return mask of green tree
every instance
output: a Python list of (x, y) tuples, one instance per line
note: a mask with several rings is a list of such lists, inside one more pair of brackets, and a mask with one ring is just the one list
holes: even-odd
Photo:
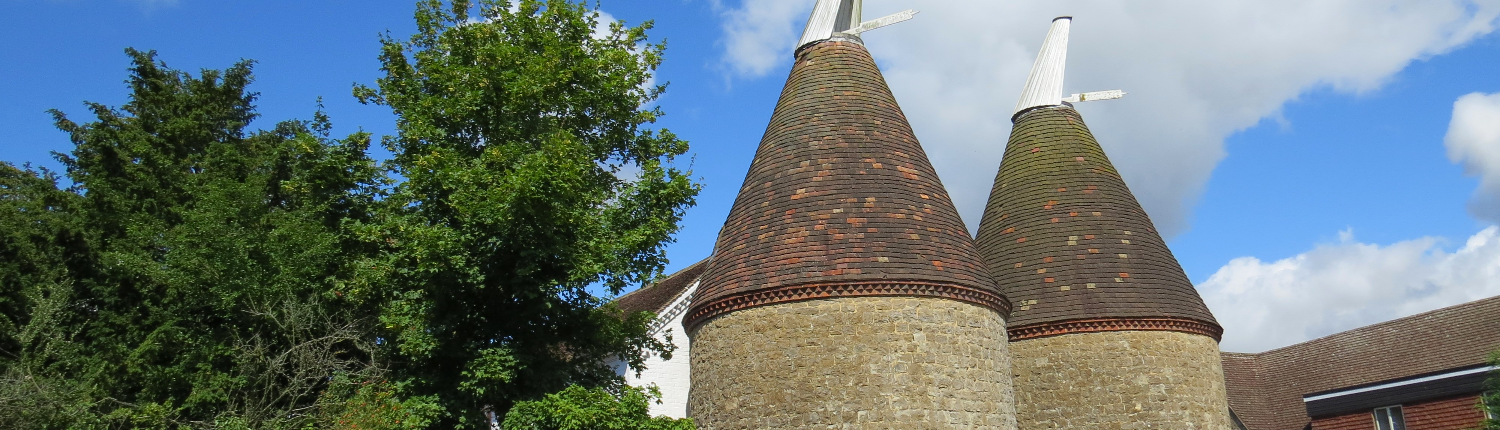
[(56, 393), (55, 410), (93, 412), (56, 414), (75, 423), (37, 422), (36, 427), (76, 426), (82, 419), (135, 427), (197, 427), (229, 422), (258, 427), (290, 426), (308, 418), (334, 374), (371, 375), (371, 320), (345, 311), (334, 285), (352, 277), (351, 260), (374, 249), (350, 233), (346, 226), (369, 220), (383, 180), (381, 169), (367, 157), (368, 135), (360, 133), (338, 140), (328, 138), (329, 120), (319, 112), (312, 121), (286, 121), (267, 131), (245, 131), (255, 118), (249, 60), (224, 70), (203, 70), (197, 77), (165, 67), (149, 52), (127, 50), (132, 60), (129, 101), (120, 108), (87, 104), (95, 119), (82, 125), (53, 110), (57, 127), (68, 133), (76, 147), (69, 155), (58, 154), (74, 186), (60, 191), (51, 175), (6, 167), (0, 171), (5, 224), (30, 226), (0, 235), (0, 252), (20, 257), (0, 264), (0, 291), (8, 381), (52, 381), (51, 385), (7, 383), (0, 398), (0, 412), (32, 409), (36, 393)]
[[(641, 428), (680, 421), (645, 418), (639, 397), (604, 363), (618, 359), (639, 367), (647, 352), (669, 356), (672, 348), (646, 334), (647, 313), (625, 315), (606, 298), (660, 275), (664, 248), (700, 187), (671, 164), (688, 146), (669, 132), (648, 128), (662, 113), (649, 105), (665, 88), (649, 84), (664, 46), (646, 43), (648, 24), (630, 28), (614, 22), (596, 33), (597, 13), (580, 4), (557, 2), (482, 2), (471, 21), (469, 3), (420, 2), (416, 14), (420, 31), (407, 43), (386, 38), (382, 58), (387, 74), (375, 89), (356, 87), (362, 101), (387, 105), (397, 113), (400, 134), (386, 139), (398, 185), (367, 154), (368, 134), (331, 139), (328, 117), (283, 122), (266, 131), (247, 131), (255, 115), (250, 61), (194, 75), (168, 68), (150, 52), (129, 51), (129, 101), (119, 108), (88, 103), (94, 120), (81, 124), (54, 110), (55, 122), (76, 144), (69, 155), (58, 154), (73, 185), (63, 189), (51, 172), (0, 164), (0, 419), (12, 428), (483, 428), (487, 411), (508, 411), (515, 402), (543, 398), (599, 410), (630, 410)], [(574, 391), (542, 397), (578, 383)]]
[(71, 272), (88, 271), (89, 246), (81, 236), (82, 231), (76, 212), (79, 196), (59, 189), (57, 176), (50, 171), (21, 168), (0, 161), (0, 363), (19, 358), (23, 342), (21, 329), (30, 323), (32, 309), (47, 293), (68, 281)]
[[(58, 177), (49, 171), (22, 168), (0, 161), (0, 420), (15, 428), (45, 428), (53, 424), (75, 421), (71, 418), (88, 412), (87, 394), (81, 385), (34, 372), (36, 357), (54, 354), (68, 355), (67, 345), (42, 340), (67, 336), (55, 320), (69, 302), (68, 297), (75, 274), (92, 272), (91, 248), (83, 236), (84, 230), (77, 213), (79, 196), (57, 188)], [(40, 354), (28, 353), (27, 347), (40, 344), (53, 348)]]
[(602, 388), (588, 389), (575, 385), (538, 400), (518, 402), (506, 415), (502, 427), (506, 430), (690, 430), (696, 428), (690, 419), (673, 419), (665, 417), (651, 417), (649, 413), (649, 402), (660, 398), (654, 388), (649, 391), (641, 388), (627, 387), (617, 396)]
[(623, 315), (592, 287), (614, 294), (659, 275), (664, 264), (664, 247), (700, 188), (671, 163), (688, 145), (668, 131), (647, 128), (663, 113), (650, 105), (666, 87), (650, 84), (665, 45), (646, 43), (650, 22), (633, 28), (610, 22), (597, 33), (598, 14), (585, 5), (566, 1), (426, 1), (417, 3), (417, 33), (405, 41), (383, 37), (382, 70), (376, 89), (357, 85), (354, 94), (364, 102), (388, 106), (397, 114), (399, 135), (385, 138), (394, 172), (405, 179), (383, 200), (379, 218), (360, 230), (366, 239), (383, 247), (381, 255), (359, 263), (362, 277), (342, 290), (378, 312), (392, 356), (392, 374), (415, 395), (434, 395), (448, 414), (441, 427), (483, 428), (486, 410), (505, 412), (516, 401), (534, 398), (576, 384), (618, 387), (622, 382), (605, 363), (615, 358), (639, 365), (646, 351), (669, 354), (671, 348), (646, 334), (647, 314)]

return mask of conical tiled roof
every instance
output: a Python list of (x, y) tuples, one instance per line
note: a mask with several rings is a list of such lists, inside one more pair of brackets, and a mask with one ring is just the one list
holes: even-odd
[(1060, 105), (1023, 111), (1017, 118), (975, 241), (999, 287), (1016, 306), (1008, 325), (1013, 340), (1074, 332), (1126, 330), (1168, 330), (1204, 334), (1217, 339), (1222, 331), (1159, 234), (1076, 111), (1071, 106)]
[(870, 55), (856, 39), (836, 38), (802, 46), (744, 183), (716, 243), (716, 253), (697, 290), (684, 324), (690, 328), (716, 315), (754, 306), (817, 298), (859, 296), (933, 296), (971, 302), (1005, 312), (1009, 306), (988, 275), (957, 212)]

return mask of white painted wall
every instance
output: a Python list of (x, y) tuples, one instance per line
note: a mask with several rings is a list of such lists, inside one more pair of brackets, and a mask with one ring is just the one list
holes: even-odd
[(633, 369), (629, 369), (622, 363), (617, 362), (615, 366), (617, 373), (625, 377), (628, 384), (643, 387), (655, 384), (662, 394), (661, 403), (651, 405), (652, 416), (663, 415), (675, 418), (685, 418), (690, 385), (689, 340), (682, 328), (682, 320), (691, 297), (698, 286), (696, 281), (669, 304), (652, 324), (652, 335), (664, 342), (670, 333), (672, 344), (676, 346), (671, 360), (663, 360), (657, 356), (648, 357), (639, 378)]

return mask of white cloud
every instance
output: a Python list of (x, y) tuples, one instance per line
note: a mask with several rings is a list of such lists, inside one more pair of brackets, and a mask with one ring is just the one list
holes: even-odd
[[(1496, 29), (1500, 0), (1233, 0), (1194, 2), (1075, 0), (1043, 2), (951, 1), (914, 4), (907, 0), (867, 0), (864, 9), (868, 18), (915, 6), (923, 12), (913, 20), (863, 35), (970, 227), (976, 227), (1010, 128), (1008, 118), (1052, 16), (1073, 15), (1067, 92), (1122, 89), (1131, 93), (1123, 100), (1079, 104), (1094, 131), (1161, 231), (1171, 236), (1186, 229), (1189, 211), (1217, 163), (1225, 156), (1224, 138), (1267, 118), (1276, 118), (1284, 104), (1310, 89), (1325, 88), (1354, 95), (1377, 89), (1412, 61), (1440, 54)], [(723, 9), (724, 60), (731, 75), (751, 79), (791, 62), (791, 51), (814, 0), (747, 0), (738, 7)]]
[(1472, 93), (1461, 97), (1455, 102), (1451, 122), (1445, 140), (1450, 160), (1463, 166), (1467, 174), (1479, 177), (1480, 184), (1469, 206), (1473, 215), (1484, 220), (1500, 223), (1500, 93), (1488, 94)]
[(618, 21), (614, 16), (602, 10), (595, 10), (598, 14), (592, 34), (592, 38), (597, 39), (606, 39), (610, 34), (612, 24)]
[(745, 5), (739, 8), (726, 8), (716, 0), (714, 4), (720, 12), (725, 36), (723, 43), (724, 53), (723, 60), (733, 74), (744, 76), (762, 76), (777, 66), (787, 62), (791, 51), (801, 30), (800, 25), (804, 22), (814, 2), (810, 0), (747, 0)]
[(1427, 237), (1384, 246), (1355, 242), (1351, 232), (1340, 233), (1341, 243), (1320, 246), (1294, 257), (1266, 263), (1251, 256), (1233, 259), (1197, 288), (1225, 331), (1221, 346), (1225, 351), (1260, 352), (1371, 324), (1500, 294), (1500, 227), (1491, 226), (1470, 237), (1462, 248), (1449, 254), (1441, 249), (1443, 240)]

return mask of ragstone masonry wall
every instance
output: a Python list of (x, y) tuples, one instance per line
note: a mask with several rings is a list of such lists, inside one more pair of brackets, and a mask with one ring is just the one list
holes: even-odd
[(739, 310), (704, 322), (691, 335), (692, 387), (687, 408), (701, 429), (820, 428), (914, 429), (951, 428), (1016, 430), (1004, 321), (996, 311), (966, 303), (938, 298), (890, 297), (856, 297), (802, 301)]
[(1167, 331), (1116, 331), (1112, 332), (1078, 333), (1022, 340), (1010, 344), (1017, 404), (1017, 418), (1021, 429), (1071, 428), (1076, 429), (1231, 429), (1223, 374), (1217, 342), (1208, 336)]

